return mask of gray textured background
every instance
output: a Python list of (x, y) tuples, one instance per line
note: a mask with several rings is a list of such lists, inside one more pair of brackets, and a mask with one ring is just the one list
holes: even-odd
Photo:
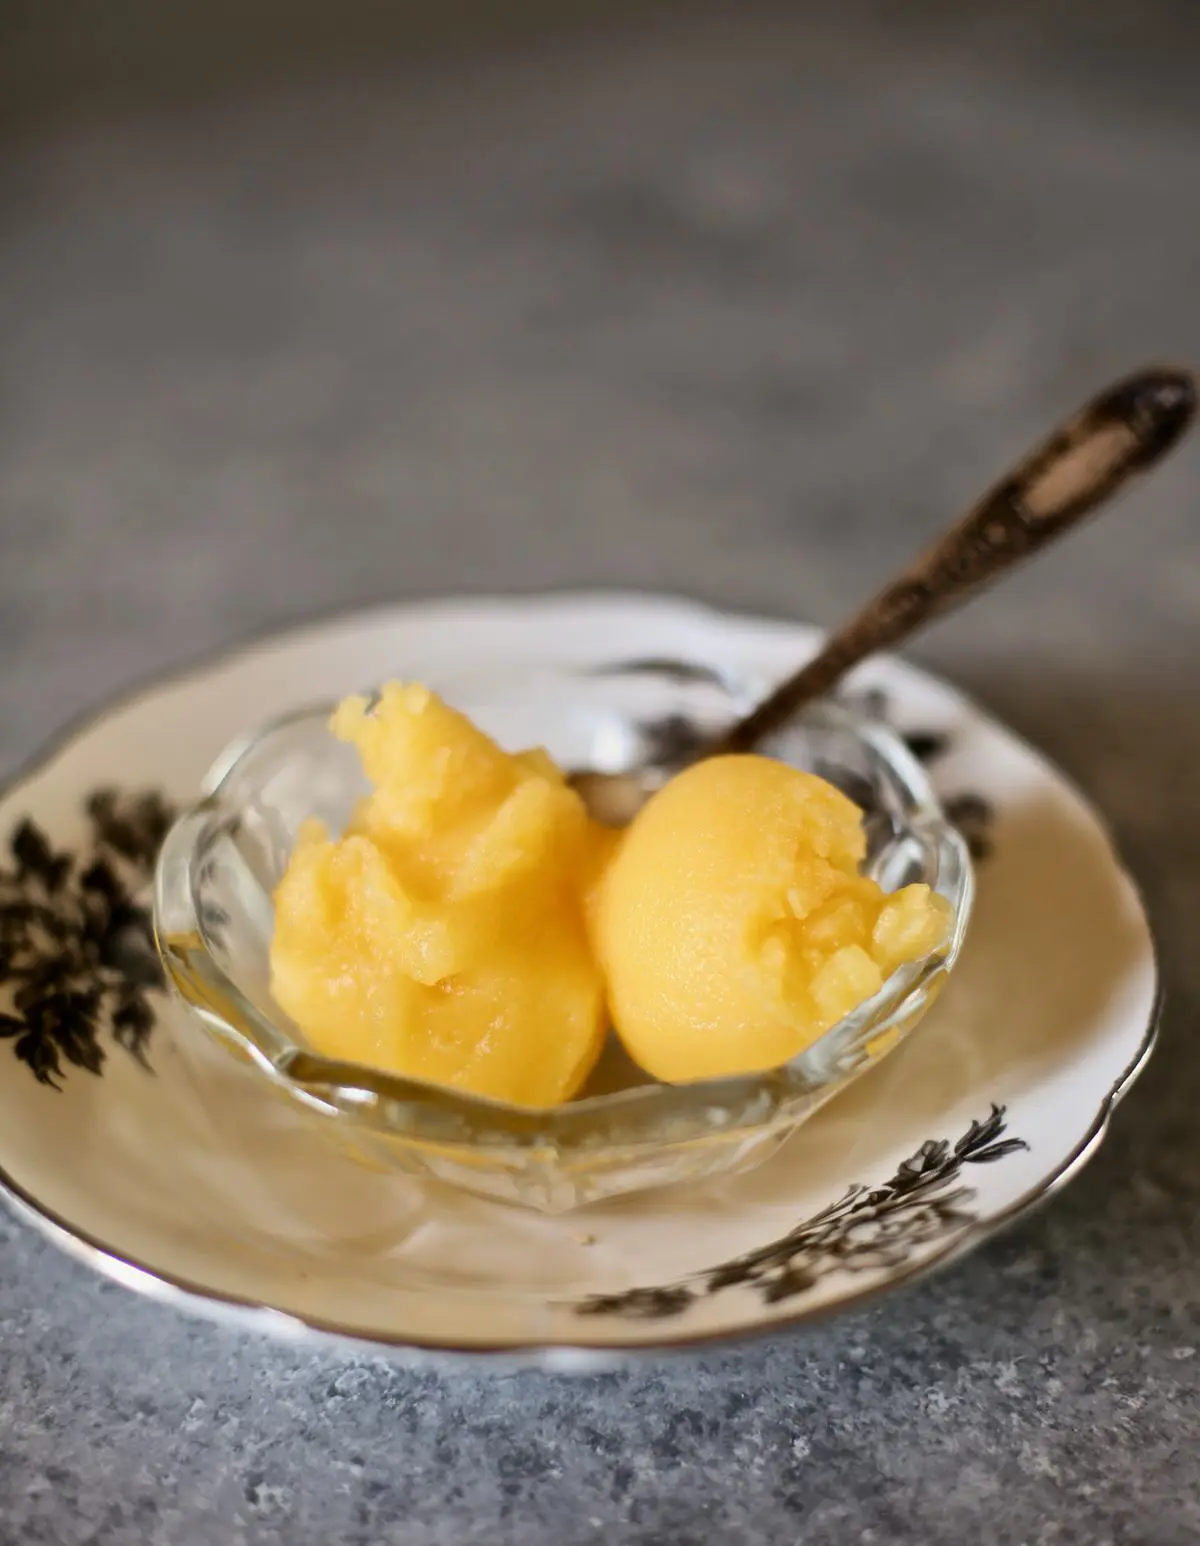
[[(457, 3), (440, 38), (413, 6), (179, 6), (13, 0), (0, 23), (0, 752), (10, 766), (65, 718), (139, 674), (307, 611), (433, 591), (629, 583), (830, 622), (1042, 428), (1110, 376), (1155, 355), (1200, 362), (1200, 9), (1190, 0), (1087, 4), (668, 7), (603, 21), (583, 2), (518, 28)], [(1181, 1545), (1199, 1540), (1200, 954), (1200, 456), (1194, 446), (1137, 497), (913, 651), (975, 692), (1060, 760), (1106, 811), (1149, 896), (1172, 995), (1161, 1050), (1088, 1173), (1041, 1214), (930, 1286), (791, 1341), (580, 1382), (420, 1373), (308, 1355), (197, 1325), (99, 1283), (8, 1219), (0, 1223), (0, 1540), (7, 1543), (492, 1546), (698, 1546), (702, 1541)]]

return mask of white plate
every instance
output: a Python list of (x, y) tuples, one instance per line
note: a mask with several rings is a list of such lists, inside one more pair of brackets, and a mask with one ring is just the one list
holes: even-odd
[[(884, 693), (892, 720), (919, 739), (941, 793), (987, 847), (972, 932), (951, 986), (912, 1040), (813, 1119), (765, 1166), (735, 1180), (637, 1197), (560, 1218), (540, 1217), (355, 1166), (310, 1137), (246, 1072), (222, 1070), (220, 1090), (198, 1090), (187, 1076), (174, 1039), (193, 1033), (179, 1008), (137, 985), (138, 928), (122, 932), (119, 966), (102, 968), (108, 1005), (126, 1003), (123, 1043), (137, 1043), (139, 1005), (150, 1014), (144, 1064), (114, 1037), (107, 1014), (69, 1013), (76, 1064), (60, 1051), (58, 1088), (33, 1076), (48, 1038), (0, 1021), (0, 1171), (16, 1209), (98, 1270), (163, 1299), (286, 1334), (335, 1334), (386, 1347), (493, 1353), (552, 1366), (587, 1366), (622, 1352), (689, 1345), (803, 1321), (890, 1289), (970, 1248), (1066, 1180), (1096, 1147), (1113, 1106), (1151, 1049), (1158, 991), (1152, 941), (1136, 894), (1095, 815), (1051, 765), (943, 683), (888, 659), (865, 668), (853, 685)], [(815, 643), (811, 629), (720, 615), (685, 602), (647, 597), (573, 595), (394, 607), (319, 624), (248, 647), (130, 696), (63, 739), (0, 800), (0, 833), (30, 817), (74, 866), (47, 904), (46, 921), (65, 920), (66, 948), (79, 940), (80, 877), (95, 850), (85, 803), (96, 788), (160, 791), (171, 803), (189, 800), (219, 748), (270, 716), (395, 675), (437, 683), (479, 663), (687, 658), (778, 677)], [(41, 886), (28, 876), (4, 881), (0, 911), (2, 937), (42, 961), (65, 948), (20, 911)], [(83, 962), (34, 993), (42, 1014), (57, 987), (94, 988), (97, 971)], [(155, 837), (152, 808), (127, 836), (148, 853)]]

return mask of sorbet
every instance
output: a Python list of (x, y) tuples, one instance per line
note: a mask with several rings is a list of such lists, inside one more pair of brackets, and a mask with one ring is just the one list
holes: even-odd
[(538, 750), (511, 756), (424, 687), (391, 684), (371, 709), (362, 698), (342, 703), (331, 722), (335, 734), (356, 746), (373, 789), (335, 840), (316, 822), (304, 828), (276, 894), (276, 923), (271, 952), (272, 994), (319, 1053), (525, 1106), (552, 1106), (574, 1096), (598, 1057), (607, 1025), (600, 971), (588, 945), (583, 900), (608, 841), (548, 757)]
[(896, 967), (937, 947), (948, 933), (949, 908), (926, 885), (911, 885), (890, 896), (858, 871), (866, 846), (860, 810), (824, 780), (767, 757), (740, 754), (701, 761), (666, 784), (638, 813), (605, 871), (591, 915), (594, 946), (604, 971), (612, 1022), (633, 1059), (656, 1079), (675, 1082), (768, 1069), (788, 1061), (876, 991)]
[(609, 1024), (644, 1071), (669, 1083), (768, 1069), (788, 1061), (876, 991), (895, 968), (936, 948), (948, 934), (949, 909), (925, 884), (889, 895), (859, 872), (866, 846), (859, 808), (824, 780), (762, 755), (724, 756), (701, 761), (666, 784), (619, 835), (593, 821), (554, 763), (541, 750), (510, 754), (423, 687), (391, 684), (373, 705), (351, 698), (333, 716), (333, 733), (356, 746), (373, 789), (336, 839), (315, 822), (305, 826), (278, 889), (271, 961), (273, 994), (317, 1052), (519, 1105), (553, 1107), (578, 1093), (596, 1062)]

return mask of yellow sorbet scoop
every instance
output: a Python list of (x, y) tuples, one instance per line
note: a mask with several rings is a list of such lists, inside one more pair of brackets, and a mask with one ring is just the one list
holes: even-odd
[(601, 1049), (607, 1024), (600, 970), (590, 950), (585, 925), (585, 895), (611, 839), (589, 819), (581, 801), (544, 752), (510, 755), (425, 688), (390, 684), (370, 711), (364, 699), (346, 700), (333, 716), (333, 733), (356, 746), (373, 788), (339, 839), (312, 822), (303, 831), (275, 895), (276, 923), (270, 956), (273, 994), (317, 1052), (525, 1106), (552, 1106), (572, 1097), (587, 1078)]
[(649, 1074), (669, 1083), (769, 1069), (792, 1058), (878, 989), (894, 968), (935, 948), (947, 935), (950, 909), (925, 885), (912, 885), (890, 896), (857, 871), (866, 849), (860, 810), (838, 790), (817, 777), (761, 755), (727, 755), (701, 761), (674, 778), (650, 799), (626, 830), (598, 888), (592, 912), (593, 943), (606, 977), (612, 1020), (629, 1053)]

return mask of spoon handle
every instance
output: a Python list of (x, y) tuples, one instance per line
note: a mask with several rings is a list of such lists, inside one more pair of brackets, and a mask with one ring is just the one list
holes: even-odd
[(1196, 411), (1197, 382), (1188, 372), (1150, 368), (1110, 387), (1036, 448), (935, 543), (827, 640), (819, 654), (727, 733), (713, 751), (730, 752), (750, 750), (788, 720), (801, 706), (825, 693), (863, 659), (902, 640), (1055, 539), (1110, 498), (1128, 479), (1153, 467), (1180, 439)]

